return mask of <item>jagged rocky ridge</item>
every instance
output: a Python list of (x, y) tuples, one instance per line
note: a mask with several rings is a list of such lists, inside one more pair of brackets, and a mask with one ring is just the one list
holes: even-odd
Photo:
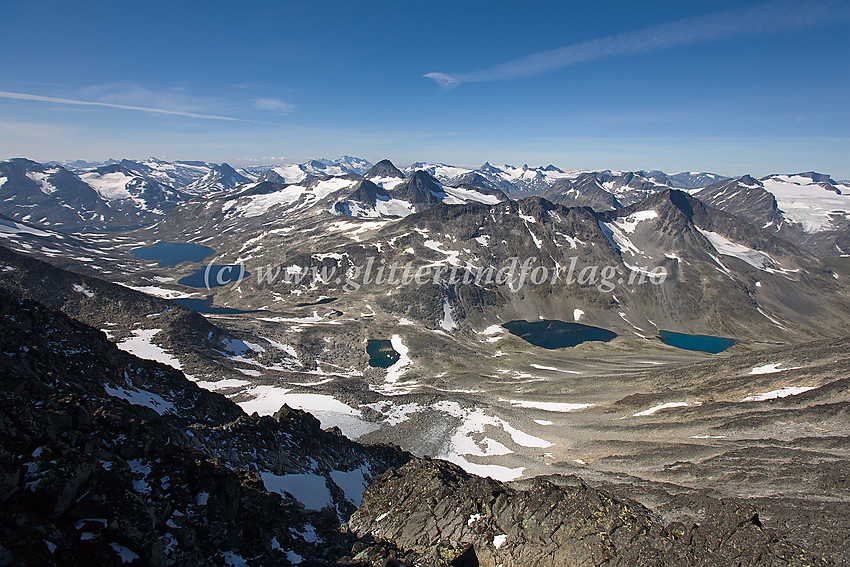
[(451, 185), (443, 185), (429, 173), (423, 170), (416, 170), (406, 177), (388, 160), (382, 160), (371, 169), (354, 185), (351, 193), (345, 198), (334, 203), (332, 211), (336, 214), (359, 217), (403, 217), (413, 212), (422, 211), (442, 203), (449, 204), (462, 204), (470, 202), (495, 203), (509, 199), (505, 194), (482, 178), (468, 177), (454, 181)]
[(415, 553), (417, 565), (434, 566), (564, 567), (586, 565), (703, 565), (707, 566), (750, 565), (818, 565), (821, 561), (801, 548), (776, 538), (770, 530), (764, 528), (755, 509), (733, 501), (711, 501), (700, 525), (675, 522), (665, 525), (646, 508), (632, 501), (618, 499), (601, 490), (593, 489), (577, 478), (559, 478), (560, 485), (539, 477), (515, 487), (469, 474), (448, 462), (426, 460), (414, 460), (400, 468), (383, 473), (364, 493), (363, 502), (348, 523), (360, 536), (368, 534)]

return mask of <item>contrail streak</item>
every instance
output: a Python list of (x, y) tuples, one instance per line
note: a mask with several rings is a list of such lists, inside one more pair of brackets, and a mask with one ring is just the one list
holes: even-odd
[(453, 73), (432, 72), (424, 76), (432, 79), (444, 89), (452, 89), (463, 83), (485, 82), (522, 79), (582, 63), (613, 57), (641, 54), (673, 47), (740, 36), (761, 35), (790, 30), (804, 29), (850, 21), (850, 4), (835, 1), (810, 2), (791, 0), (763, 4), (749, 8), (729, 10), (680, 20), (631, 32), (591, 40), (533, 54), (485, 68), (465, 72)]
[(84, 101), (66, 98), (45, 96), (22, 93), (0, 91), (0, 98), (43, 102), (72, 105), (104, 107), (111, 108), (181, 116), (201, 119), (246, 122), (253, 122), (246, 120), (230, 117), (162, 109), (110, 103), (94, 101)]

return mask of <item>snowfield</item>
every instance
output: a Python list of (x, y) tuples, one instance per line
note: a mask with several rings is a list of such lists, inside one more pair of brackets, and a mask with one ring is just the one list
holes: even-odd
[(783, 212), (786, 219), (800, 224), (805, 232), (812, 233), (831, 229), (833, 226), (830, 214), (837, 211), (850, 214), (850, 186), (839, 184), (838, 188), (843, 194), (838, 194), (822, 187), (808, 177), (797, 175), (774, 175), (760, 180), (763, 184), (765, 189), (774, 195), (778, 206)]

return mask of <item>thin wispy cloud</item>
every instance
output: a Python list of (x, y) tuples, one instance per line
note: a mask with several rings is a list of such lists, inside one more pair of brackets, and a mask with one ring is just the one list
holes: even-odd
[(14, 92), (0, 91), (0, 98), (58, 104), (108, 108), (180, 116), (198, 119), (243, 122), (256, 122), (254, 121), (225, 116), (159, 108), (114, 103), (98, 101), (91, 101)]
[(825, 1), (805, 2), (784, 0), (742, 9), (734, 9), (680, 20), (631, 32), (595, 39), (529, 55), (485, 68), (457, 73), (432, 72), (424, 75), (446, 90), (452, 89), (463, 83), (473, 83), (523, 79), (579, 64), (615, 57), (641, 54), (686, 45), (745, 36), (763, 35), (784, 31), (799, 30), (850, 22), (850, 3), (837, 1)]
[(284, 101), (272, 98), (260, 98), (254, 102), (254, 107), (259, 110), (274, 112), (280, 114), (286, 114), (292, 112), (295, 107), (291, 104)]

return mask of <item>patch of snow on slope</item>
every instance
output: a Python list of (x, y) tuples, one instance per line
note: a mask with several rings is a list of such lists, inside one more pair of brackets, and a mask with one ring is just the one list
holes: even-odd
[(297, 351), (291, 346), (287, 344), (281, 343), (265, 337), (261, 337), (268, 342), (277, 349), (287, 353), (293, 358), (297, 360), (298, 356)]
[(231, 550), (220, 553), (227, 567), (249, 567), (247, 560), (241, 555)]
[(482, 331), (476, 333), (479, 335), (487, 337), (484, 341), (492, 343), (497, 342), (504, 339), (506, 335), (507, 330), (497, 324), (495, 325), (491, 325)]
[(640, 222), (657, 218), (659, 213), (652, 209), (644, 211), (638, 211), (624, 218), (619, 218), (613, 223), (617, 226), (625, 233), (632, 234)]
[(444, 412), (460, 420), (460, 425), (456, 428), (438, 456), (456, 464), (471, 473), (489, 477), (499, 480), (514, 480), (522, 475), (525, 467), (511, 468), (502, 466), (473, 463), (467, 460), (464, 456), (488, 457), (508, 454), (513, 452), (503, 444), (486, 436), (480, 442), (475, 439), (474, 434), (482, 435), (488, 427), (503, 430), (509, 435), (514, 443), (521, 446), (543, 448), (551, 446), (550, 442), (518, 430), (500, 418), (488, 415), (480, 408), (463, 408), (456, 402), (443, 400), (432, 405), (433, 409)]
[(414, 206), (407, 201), (399, 199), (391, 199), (387, 200), (377, 200), (374, 211), (378, 216), (385, 217), (391, 216), (404, 217), (414, 212)]
[(359, 417), (362, 415), (360, 411), (353, 408), (329, 395), (321, 394), (310, 394), (306, 393), (298, 394), (291, 394), (287, 393), (280, 395), (278, 399), (285, 404), (292, 408), (307, 411), (321, 413), (340, 413)]
[(128, 548), (121, 545), (117, 543), (109, 543), (110, 547), (118, 554), (121, 560), (122, 564), (127, 563), (133, 563), (135, 560), (140, 558), (140, 556)]
[(813, 389), (815, 387), (796, 387), (790, 386), (768, 392), (750, 395), (741, 400), (743, 402), (755, 402), (764, 401), (791, 396), (797, 395)]
[(453, 197), (457, 202), (449, 202), (449, 198), (443, 201), (447, 204), (464, 204), (470, 202), (475, 202), (492, 205), (497, 204), (500, 202), (497, 196), (491, 195), (468, 189), (449, 187), (444, 187), (444, 191), (449, 197)]
[(255, 398), (238, 403), (246, 413), (251, 414), (256, 411), (260, 415), (273, 415), (285, 404), (291, 408), (307, 411), (314, 415), (325, 429), (336, 426), (340, 428), (347, 437), (354, 439), (367, 433), (379, 429), (378, 425), (367, 422), (361, 419), (362, 413), (329, 395), (304, 393), (290, 393), (291, 389), (282, 388), (273, 386), (259, 385), (242, 392)]
[(566, 370), (554, 367), (537, 364), (532, 363), (530, 366), (537, 369), (555, 371), (570, 374), (583, 374), (578, 371)]
[(415, 402), (397, 405), (387, 401), (381, 401), (365, 405), (377, 411), (385, 416), (383, 422), (390, 426), (394, 426), (409, 420), (412, 414), (424, 411), (426, 408)]
[(80, 284), (73, 284), (72, 289), (76, 292), (83, 294), (89, 298), (93, 298), (94, 297), (94, 293), (88, 290)]
[[(646, 410), (641, 411), (632, 415), (635, 417), (652, 415), (658, 411), (665, 409), (680, 407), (685, 407), (691, 405), (687, 402), (670, 402), (658, 405)], [(699, 402), (697, 402), (692, 405), (699, 405)]]
[(367, 467), (363, 466), (361, 468), (346, 472), (342, 471), (332, 471), (329, 476), (337, 486), (342, 489), (346, 499), (356, 506), (360, 506), (363, 492), (370, 482), (370, 474)]
[(294, 203), (304, 196), (310, 193), (305, 187), (298, 185), (289, 185), (278, 191), (265, 194), (248, 196), (243, 202), (239, 203), (235, 206), (235, 211), (245, 217), (255, 217), (263, 215), (273, 208)]
[(718, 253), (723, 255), (736, 257), (751, 265), (756, 268), (763, 270), (770, 266), (775, 265), (774, 261), (768, 254), (731, 241), (717, 233), (705, 230), (697, 227), (697, 230), (707, 238)]
[(231, 353), (239, 355), (243, 355), (250, 351), (259, 352), (265, 352), (265, 349), (260, 345), (237, 339), (232, 339), (226, 338), (222, 340), (222, 345), (224, 346), (225, 350)]
[(297, 165), (282, 165), (271, 168), (272, 170), (280, 176), (287, 183), (298, 183), (302, 181), (307, 177), (307, 173)]
[(156, 361), (173, 367), (178, 370), (182, 370), (180, 361), (161, 347), (153, 343), (152, 338), (162, 329), (136, 329), (132, 331), (133, 336), (115, 345), (120, 349), (130, 353), (140, 358)]
[(261, 216), (277, 206), (290, 205), (303, 198), (308, 202), (319, 200), (334, 192), (354, 184), (354, 180), (342, 179), (330, 179), (317, 183), (312, 189), (299, 185), (289, 185), (277, 191), (265, 194), (248, 196), (235, 207), (236, 212), (246, 217), (252, 217)]
[(784, 364), (782, 361), (778, 363), (772, 363), (761, 366), (756, 367), (752, 369), (749, 373), (750, 375), (754, 375), (775, 373), (796, 369), (801, 367), (785, 368), (778, 368)]
[[(55, 173), (59, 170), (54, 168), (55, 169), (50, 169), (43, 172), (27, 172), (25, 175), (39, 186), (42, 192), (49, 195), (57, 190), (57, 188), (49, 182), (48, 177), (54, 173)], [(2, 179), (5, 183), (5, 178)]]
[(254, 397), (252, 399), (237, 403), (249, 416), (255, 412), (262, 416), (267, 415), (272, 415), (278, 411), (284, 403), (281, 397), (291, 391), (291, 389), (265, 385), (259, 385), (244, 391), (244, 394)]
[(459, 258), (460, 254), (460, 251), (452, 250), (443, 250), (441, 246), (445, 245), (441, 242), (429, 239), (422, 244), (427, 248), (428, 248), (446, 256), (446, 260), (450, 265), (457, 266), (461, 265)]
[(239, 379), (224, 379), (212, 382), (199, 380), (195, 382), (199, 387), (210, 391), (214, 391), (224, 389), (236, 388), (246, 386), (251, 384), (250, 381)]
[(629, 252), (632, 256), (643, 255), (642, 251), (636, 247), (621, 229), (614, 223), (604, 222), (600, 220), (598, 223), (600, 228), (603, 232), (613, 248), (622, 254), (624, 252)]
[(531, 228), (527, 226), (527, 229), (535, 244), (535, 245), (538, 249), (542, 249), (542, 247), (543, 243), (541, 239), (535, 235)]
[(136, 178), (128, 175), (122, 172), (107, 173), (102, 175), (95, 172), (82, 174), (80, 177), (98, 193), (103, 199), (112, 200), (129, 199), (133, 197), (127, 189), (127, 185)]
[(321, 181), (312, 188), (312, 192), (317, 200), (319, 200), (339, 190), (352, 186), (355, 182), (354, 180), (338, 178), (333, 178), (331, 179)]
[(448, 301), (444, 299), (443, 304), (443, 317), (440, 323), (440, 327), (447, 331), (451, 331), (458, 327), (452, 316), (452, 310), (451, 306)]
[(260, 472), (266, 490), (283, 495), (288, 493), (308, 509), (317, 511), (332, 504), (332, 496), (323, 476), (309, 473), (278, 475), (268, 472)]
[(190, 298), (193, 294), (187, 294), (182, 291), (153, 286), (131, 286), (123, 284), (119, 284), (137, 291), (150, 295), (166, 299), (173, 299)]
[(376, 177), (369, 180), (386, 190), (392, 190), (396, 186), (404, 181), (404, 178), (392, 177)]
[(512, 400), (506, 400), (513, 406), (531, 409), (537, 409), (550, 412), (570, 412), (591, 407), (595, 404), (585, 403), (571, 403), (549, 402), (540, 402), (521, 400)]
[(140, 405), (155, 410), (160, 416), (166, 413), (177, 414), (174, 404), (166, 400), (160, 395), (136, 388), (128, 388), (118, 387), (114, 388), (107, 384), (104, 387), (107, 393), (112, 396), (118, 398), (123, 399), (134, 405)]
[(403, 343), (400, 335), (393, 335), (391, 339), (391, 344), (393, 348), (400, 356), (398, 360), (388, 368), (384, 383), (377, 385), (370, 385), (369, 388), (386, 396), (395, 396), (409, 393), (419, 384), (414, 380), (410, 380), (403, 382), (399, 382), (399, 378), (408, 371), (413, 361), (408, 355), (409, 349)]

